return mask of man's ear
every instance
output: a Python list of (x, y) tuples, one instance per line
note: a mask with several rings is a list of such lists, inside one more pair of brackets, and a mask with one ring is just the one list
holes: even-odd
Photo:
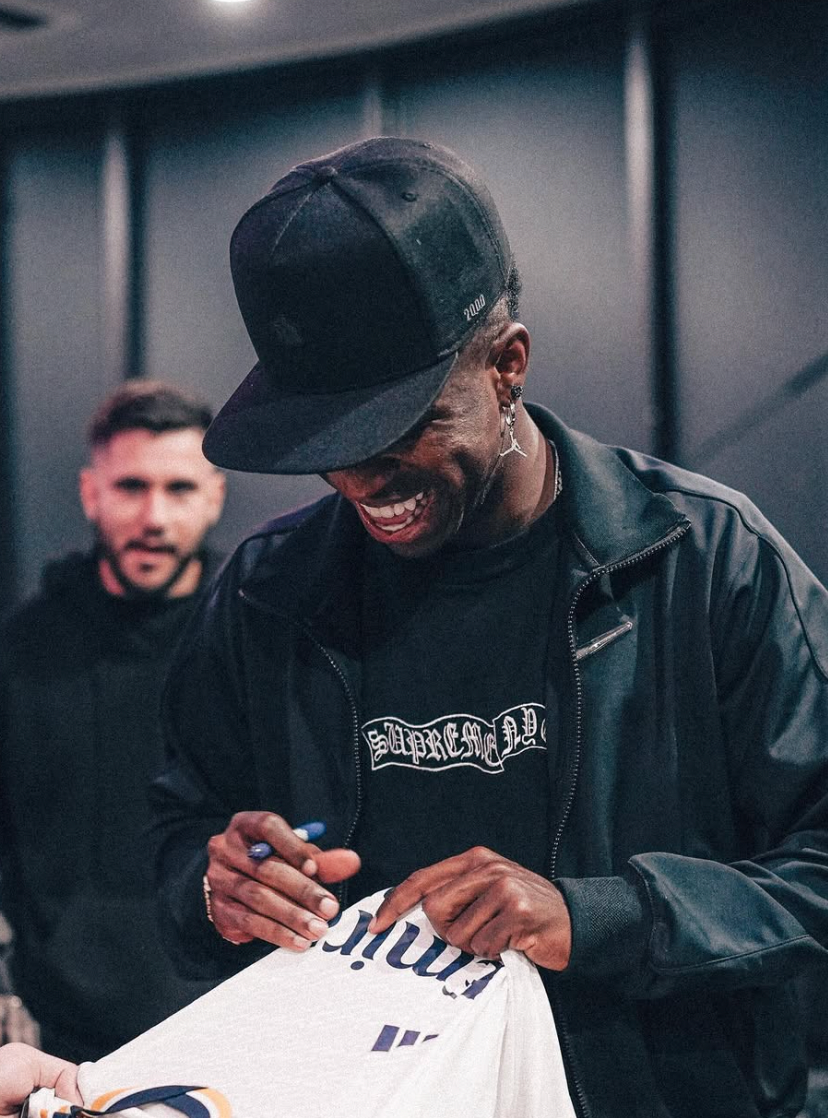
[(530, 348), (530, 338), (527, 328), (520, 323), (510, 323), (498, 336), (492, 347), (490, 359), (498, 374), (497, 390), (500, 406), (507, 406), (512, 401), (511, 389), (516, 386), (523, 387), (527, 372)]
[(84, 514), (87, 520), (93, 523), (96, 518), (98, 510), (98, 480), (93, 467), (88, 466), (81, 469), (79, 476), (79, 495)]

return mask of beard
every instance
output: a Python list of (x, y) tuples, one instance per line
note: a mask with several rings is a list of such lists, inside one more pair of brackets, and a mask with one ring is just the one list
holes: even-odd
[(101, 531), (98, 525), (94, 525), (95, 549), (98, 560), (105, 560), (111, 571), (127, 598), (147, 601), (164, 599), (170, 596), (170, 591), (190, 564), (198, 559), (201, 543), (192, 551), (181, 555), (172, 545), (155, 544), (148, 540), (150, 546), (158, 546), (177, 559), (170, 575), (164, 582), (156, 586), (148, 587), (134, 582), (124, 570), (120, 557), (135, 545), (131, 542), (118, 552)]

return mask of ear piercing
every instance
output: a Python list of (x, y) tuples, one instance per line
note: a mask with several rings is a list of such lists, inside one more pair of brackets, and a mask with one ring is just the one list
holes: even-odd
[(506, 449), (500, 452), (499, 457), (502, 458), (513, 452), (517, 453), (523, 457), (527, 457), (526, 453), (520, 446), (515, 435), (516, 413), (514, 403), (510, 403), (507, 407), (501, 408), (504, 425), (502, 432), (508, 429), (510, 444)]
[(508, 430), (510, 441), (510, 445), (504, 450), (498, 456), (502, 458), (513, 452), (527, 458), (526, 452), (520, 446), (515, 435), (516, 414), (515, 401), (519, 400), (524, 392), (521, 385), (513, 385), (510, 389), (511, 403), (501, 408), (502, 417), (501, 436)]

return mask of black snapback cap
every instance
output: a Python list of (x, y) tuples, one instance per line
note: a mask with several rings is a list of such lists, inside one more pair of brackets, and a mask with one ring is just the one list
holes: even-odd
[(391, 445), (415, 425), (445, 385), (465, 337), (481, 322), (506, 288), (511, 259), (507, 237), (487, 187), (470, 167), (447, 149), (418, 140), (375, 137), (295, 167), (243, 215), (231, 238), (230, 259), (236, 298), (259, 361), (214, 419), (204, 438), (204, 455), (218, 466), (241, 471), (290, 474), (322, 473), (364, 462)]

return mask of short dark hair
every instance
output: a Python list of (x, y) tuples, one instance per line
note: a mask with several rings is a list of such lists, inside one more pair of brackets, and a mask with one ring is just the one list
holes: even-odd
[(129, 430), (142, 429), (155, 433), (193, 428), (205, 431), (212, 420), (212, 409), (205, 402), (173, 386), (157, 380), (136, 379), (128, 381), (101, 403), (92, 416), (88, 429), (88, 442), (92, 448), (105, 445), (118, 433)]
[(520, 299), (522, 291), (522, 279), (518, 268), (514, 260), (510, 267), (505, 294), (508, 312), (512, 321), (517, 321), (520, 317)]

